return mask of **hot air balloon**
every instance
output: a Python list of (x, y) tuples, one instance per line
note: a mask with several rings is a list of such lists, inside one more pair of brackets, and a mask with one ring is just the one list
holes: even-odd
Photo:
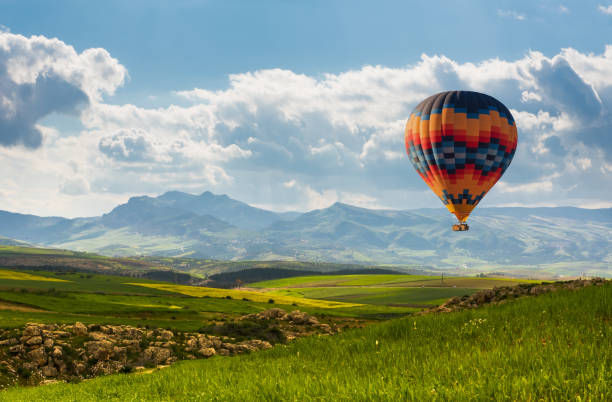
[(469, 229), (466, 221), (472, 211), (507, 169), (515, 153), (517, 144), (517, 130), (515, 122), (509, 110), (500, 102), (489, 95), (470, 91), (448, 91), (431, 96), (420, 103), (412, 112), (405, 128), (405, 146), (410, 160), (420, 176), (453, 214), (457, 217), (459, 223), (453, 226), (454, 231), (464, 231)]

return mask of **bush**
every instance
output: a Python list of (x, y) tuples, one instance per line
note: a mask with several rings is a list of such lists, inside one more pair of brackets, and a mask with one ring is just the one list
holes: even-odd
[(119, 370), (119, 373), (128, 374), (133, 372), (134, 370), (132, 366), (128, 365), (127, 365), (123, 367)]
[(32, 371), (22, 366), (19, 366), (17, 369), (17, 373), (21, 378), (28, 379), (32, 375)]
[(271, 343), (286, 343), (286, 338), (282, 331), (275, 325), (267, 322), (253, 321), (231, 321), (220, 325), (211, 325), (202, 327), (197, 331), (200, 333), (214, 334), (220, 336), (227, 336), (235, 339), (239, 341), (254, 339), (266, 340)]

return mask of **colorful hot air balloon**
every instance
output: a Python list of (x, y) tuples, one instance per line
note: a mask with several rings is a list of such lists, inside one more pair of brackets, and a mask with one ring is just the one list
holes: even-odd
[(512, 115), (504, 105), (493, 97), (481, 93), (468, 91), (448, 91), (431, 96), (420, 103), (411, 114), (405, 129), (405, 145), (410, 160), (421, 177), (446, 206), (459, 220), (459, 224), (453, 226), (453, 230), (469, 230), (465, 222), (471, 212), (494, 184), (498, 181), (508, 167), (514, 155), (517, 144), (517, 129)]

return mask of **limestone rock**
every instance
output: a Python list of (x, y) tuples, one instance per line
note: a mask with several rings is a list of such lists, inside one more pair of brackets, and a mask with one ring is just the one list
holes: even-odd
[(288, 316), (289, 320), (295, 324), (303, 324), (312, 325), (319, 324), (319, 321), (314, 317), (306, 313), (297, 310), (291, 312)]
[(85, 342), (85, 346), (90, 354), (96, 359), (100, 361), (104, 361), (109, 360), (112, 355), (113, 351), (113, 345), (110, 341), (104, 340), (99, 341), (93, 341)]
[(209, 357), (213, 356), (217, 353), (216, 352), (214, 348), (202, 348), (197, 352), (201, 355), (208, 358)]
[(173, 332), (168, 330), (161, 330), (159, 334), (159, 338), (160, 338), (167, 341), (171, 340), (174, 336)]
[(77, 336), (83, 336), (87, 335), (88, 331), (88, 329), (84, 324), (80, 322), (76, 322), (73, 326), (72, 329), (73, 333)]
[(23, 332), (23, 336), (29, 337), (36, 336), (40, 336), (41, 334), (41, 329), (39, 325), (37, 324), (28, 323), (26, 327)]
[(56, 377), (58, 374), (58, 370), (54, 367), (50, 365), (48, 365), (42, 368), (42, 374), (46, 377)]
[(82, 362), (78, 362), (74, 364), (74, 368), (77, 375), (81, 375), (85, 373), (87, 368), (87, 366)]
[(48, 360), (44, 347), (41, 347), (34, 349), (27, 353), (27, 356), (30, 361), (36, 364), (40, 367), (46, 365)]
[(149, 347), (144, 350), (143, 356), (143, 360), (148, 363), (159, 364), (166, 361), (171, 355), (171, 350), (160, 347)]
[(9, 348), (9, 352), (13, 354), (17, 354), (21, 353), (25, 351), (25, 347), (22, 345), (20, 343)]
[(89, 335), (90, 338), (96, 341), (110, 341), (110, 337), (106, 334), (101, 332), (90, 332)]
[(62, 357), (63, 355), (63, 351), (61, 347), (59, 346), (55, 346), (53, 349), (52, 353), (51, 351), (51, 356), (58, 359)]

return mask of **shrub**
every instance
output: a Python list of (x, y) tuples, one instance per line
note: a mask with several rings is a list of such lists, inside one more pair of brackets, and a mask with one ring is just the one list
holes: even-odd
[(251, 339), (258, 339), (265, 340), (271, 343), (286, 343), (286, 337), (277, 325), (262, 321), (246, 321), (232, 321), (217, 325), (210, 325), (201, 327), (198, 332), (234, 338), (239, 341)]

